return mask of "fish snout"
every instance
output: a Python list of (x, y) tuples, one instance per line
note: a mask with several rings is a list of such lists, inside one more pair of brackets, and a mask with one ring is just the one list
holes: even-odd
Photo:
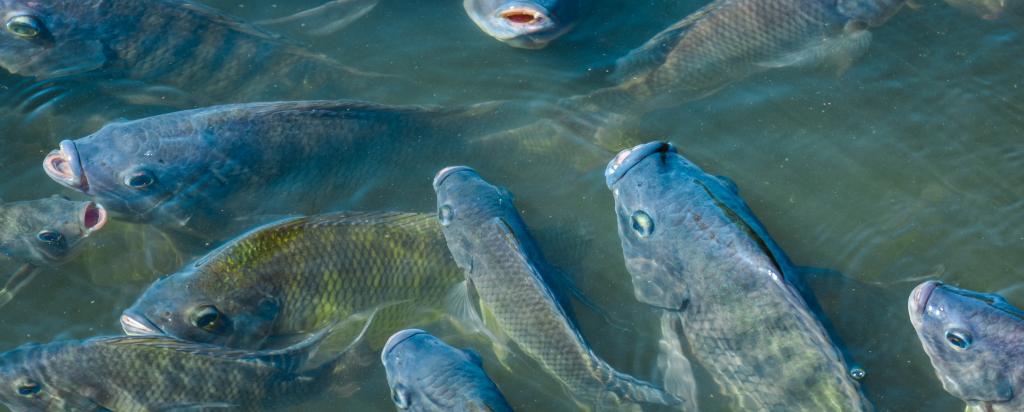
[(102, 229), (108, 223), (108, 214), (105, 208), (101, 205), (94, 202), (88, 202), (84, 209), (82, 217), (82, 225), (85, 235), (87, 236)]
[(46, 156), (43, 162), (43, 167), (46, 174), (55, 181), (67, 187), (85, 193), (89, 192), (88, 182), (82, 167), (80, 156), (76, 146), (74, 142), (70, 140), (65, 140), (60, 143), (58, 150), (54, 150)]
[(408, 339), (416, 335), (427, 334), (426, 331), (418, 329), (406, 329), (396, 333), (389, 338), (382, 349), (382, 359), (385, 359), (387, 355), (397, 346)]
[(154, 326), (151, 322), (136, 314), (126, 311), (120, 316), (120, 321), (122, 328), (127, 335), (154, 335), (161, 334), (158, 328)]
[(657, 153), (677, 153), (676, 147), (669, 143), (660, 141), (656, 141), (639, 145), (629, 149), (621, 151), (608, 165), (605, 171), (606, 183), (609, 189), (622, 178), (628, 171), (650, 155)]
[(918, 286), (912, 291), (908, 304), (908, 308), (912, 315), (922, 315), (926, 310), (929, 299), (936, 288), (942, 285), (942, 283), (937, 281), (927, 281)]
[(478, 174), (475, 170), (467, 166), (449, 166), (439, 171), (435, 176), (433, 182), (433, 186), (436, 192), (443, 183), (447, 178), (456, 173), (463, 172), (468, 172), (474, 174)]

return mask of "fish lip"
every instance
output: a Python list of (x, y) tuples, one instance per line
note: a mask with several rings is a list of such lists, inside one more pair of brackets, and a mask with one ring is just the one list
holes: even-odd
[(382, 359), (384, 359), (396, 346), (414, 336), (427, 333), (426, 331), (419, 329), (406, 329), (393, 334), (387, 341), (382, 350)]
[(911, 313), (918, 315), (923, 315), (927, 307), (928, 302), (935, 289), (943, 285), (943, 283), (936, 281), (927, 281), (915, 287), (911, 294), (908, 305)]
[[(500, 21), (508, 27), (515, 30), (521, 34), (530, 34), (549, 29), (554, 23), (551, 17), (550, 11), (542, 6), (536, 4), (522, 3), (513, 3), (495, 11), (494, 18)], [(524, 18), (530, 18), (526, 21)]]
[(82, 212), (82, 224), (85, 229), (83, 233), (87, 236), (102, 229), (109, 221), (109, 214), (103, 206), (97, 203), (89, 201)]
[(452, 175), (459, 172), (471, 172), (474, 174), (478, 174), (474, 169), (467, 166), (450, 166), (444, 168), (438, 172), (435, 176), (433, 180), (433, 186), (435, 190), (439, 189), (445, 180)]
[(80, 156), (76, 146), (74, 142), (70, 140), (64, 140), (60, 142), (58, 150), (51, 151), (44, 159), (43, 164), (43, 168), (46, 174), (53, 180), (67, 187), (87, 194), (89, 190), (88, 180), (83, 169)]
[(138, 315), (127, 311), (122, 314), (120, 318), (121, 327), (128, 336), (148, 335), (160, 335), (164, 334), (160, 328), (144, 317)]
[(610, 161), (605, 171), (606, 184), (610, 189), (620, 180), (624, 177), (627, 172), (647, 157), (656, 153), (678, 153), (676, 149), (672, 144), (661, 141), (655, 141), (636, 146), (630, 149), (623, 150)]

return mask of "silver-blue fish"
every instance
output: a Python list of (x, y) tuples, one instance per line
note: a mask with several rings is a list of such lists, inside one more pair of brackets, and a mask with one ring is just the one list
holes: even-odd
[(495, 412), (513, 412), (511, 407), (499, 389), (483, 369), (482, 360), (476, 352), (455, 348), (422, 330), (408, 329), (396, 333), (387, 341), (381, 354), (381, 360), (384, 366), (393, 401), (399, 410), (413, 412), (484, 411)]
[(653, 385), (617, 371), (594, 353), (581, 334), (556, 293), (549, 284), (553, 269), (544, 260), (516, 209), (510, 193), (487, 182), (469, 167), (448, 167), (438, 173), (434, 181), (439, 219), (452, 256), (465, 273), (469, 287), (470, 305), (494, 341), (500, 358), (508, 359), (513, 345), (538, 363), (546, 372), (559, 381), (581, 408), (638, 408), (640, 404), (677, 405), (680, 401)]
[[(731, 398), (737, 410), (804, 411), (865, 411), (873, 409), (852, 377), (842, 355), (801, 293), (802, 283), (789, 260), (741, 198), (734, 183), (725, 178), (712, 176), (683, 157), (668, 143), (652, 142), (622, 152), (611, 161), (606, 171), (607, 184), (613, 193), (621, 243), (628, 271), (632, 276), (637, 300), (659, 309), (681, 334), (694, 358), (711, 376), (721, 392)], [(674, 376), (675, 381), (692, 381), (692, 377)], [(684, 354), (683, 348), (668, 349)]]

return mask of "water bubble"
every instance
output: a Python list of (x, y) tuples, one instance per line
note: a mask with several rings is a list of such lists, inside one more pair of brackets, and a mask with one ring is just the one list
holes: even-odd
[(444, 205), (439, 208), (438, 215), (439, 220), (442, 225), (446, 227), (450, 225), (454, 217), (454, 212), (453, 208), (449, 205)]
[(850, 371), (850, 373), (851, 377), (858, 381), (863, 379), (866, 375), (866, 371), (862, 368), (858, 367), (853, 367)]
[(646, 238), (653, 234), (654, 228), (654, 221), (645, 211), (637, 211), (632, 216), (632, 228), (636, 231), (640, 238)]

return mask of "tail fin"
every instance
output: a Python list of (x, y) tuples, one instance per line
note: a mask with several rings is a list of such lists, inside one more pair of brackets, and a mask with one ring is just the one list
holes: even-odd
[(568, 128), (576, 130), (583, 136), (590, 136), (593, 143), (609, 152), (616, 153), (624, 149), (635, 146), (651, 139), (627, 134), (626, 121), (644, 113), (642, 102), (637, 100), (633, 91), (621, 85), (597, 90), (588, 94), (575, 96), (560, 100), (557, 105), (564, 110), (555, 118)]
[(610, 393), (617, 395), (620, 400), (635, 403), (643, 403), (664, 405), (671, 406), (683, 404), (683, 400), (652, 384), (613, 370), (611, 377), (611, 381), (607, 384)]

